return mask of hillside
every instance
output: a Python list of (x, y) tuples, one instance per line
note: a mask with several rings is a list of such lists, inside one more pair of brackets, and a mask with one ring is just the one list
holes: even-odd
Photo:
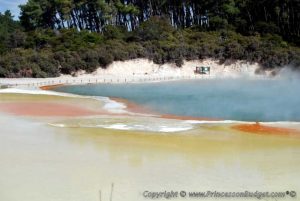
[(148, 1), (102, 0), (96, 1), (90, 0), (70, 1), (29, 0), (25, 5), (21, 5), (21, 16), (19, 21), (15, 21), (9, 11), (0, 15), (0, 77), (55, 77), (61, 74), (73, 74), (81, 69), (91, 73), (100, 67), (105, 68), (114, 61), (122, 61), (140, 58), (145, 58), (151, 60), (156, 64), (175, 63), (178, 68), (182, 66), (184, 60), (199, 60), (208, 58), (217, 59), (222, 63), (228, 60), (242, 60), (259, 63), (264, 68), (268, 69), (288, 66), (296, 69), (300, 68), (300, 34), (300, 3), (294, 0), (290, 1), (266, 1), (260, 2), (248, 0), (190, 1), (160, 1), (156, 0)]

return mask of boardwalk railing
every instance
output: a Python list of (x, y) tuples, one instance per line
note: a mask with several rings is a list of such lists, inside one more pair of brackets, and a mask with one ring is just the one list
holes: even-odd
[(45, 86), (58, 85), (70, 85), (93, 84), (99, 84), (103, 83), (107, 84), (130, 83), (139, 83), (154, 82), (173, 81), (180, 80), (203, 79), (211, 79), (215, 76), (207, 75), (194, 75), (192, 76), (155, 76), (157, 77), (149, 76), (134, 76), (123, 78), (111, 76), (107, 76), (86, 78), (75, 77), (65, 78), (30, 78), (28, 79), (24, 78), (20, 78), (12, 79), (8, 78), (0, 79), (0, 86), (5, 87), (25, 87), (32, 88)]

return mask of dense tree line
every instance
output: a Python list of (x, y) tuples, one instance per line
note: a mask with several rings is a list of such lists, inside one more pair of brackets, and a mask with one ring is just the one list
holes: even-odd
[(259, 1), (253, 0), (29, 0), (26, 4), (21, 6), (21, 23), (28, 29), (34, 29), (38, 27), (55, 29), (70, 28), (75, 28), (79, 30), (85, 29), (95, 32), (103, 32), (107, 25), (125, 26), (127, 30), (134, 30), (142, 23), (146, 21), (153, 16), (164, 16), (168, 18), (173, 26), (177, 28), (185, 28), (195, 26), (199, 26), (206, 30), (215, 30), (225, 28), (231, 28), (243, 34), (253, 34), (254, 32), (273, 33), (277, 33), (283, 36), (287, 39), (298, 40), (300, 35), (300, 0), (263, 0)]
[(240, 59), (260, 63), (266, 68), (281, 67), (287, 65), (299, 68), (300, 62), (300, 0), (264, 0), (260, 1), (248, 0), (154, 0), (29, 0), (25, 5), (21, 5), (21, 15), (19, 21), (15, 21), (9, 11), (0, 14), (0, 77), (36, 77), (57, 76), (61, 73), (71, 74), (81, 69), (90, 72), (94, 71), (97, 67), (105, 67), (116, 60), (124, 60), (138, 58), (148, 58), (159, 64), (167, 62), (173, 62), (180, 67), (185, 59), (201, 59), (209, 57), (218, 59), (222, 62)]

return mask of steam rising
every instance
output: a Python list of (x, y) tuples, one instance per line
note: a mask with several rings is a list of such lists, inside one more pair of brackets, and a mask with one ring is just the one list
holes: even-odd
[(59, 91), (69, 92), (84, 95), (119, 97), (128, 99), (137, 103), (145, 105), (162, 113), (165, 113), (188, 116), (203, 117), (248, 121), (300, 121), (300, 76), (293, 72), (285, 70), (281, 73), (279, 78), (264, 80), (252, 80), (242, 79), (238, 80), (234, 79), (228, 80), (204, 80), (141, 84), (113, 85), (72, 86), (60, 88)]

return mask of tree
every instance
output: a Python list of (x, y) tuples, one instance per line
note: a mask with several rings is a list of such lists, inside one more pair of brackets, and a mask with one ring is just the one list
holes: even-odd
[(24, 43), (25, 38), (25, 34), (22, 30), (22, 28), (19, 23), (13, 20), (13, 17), (10, 11), (5, 11), (4, 14), (0, 13), (0, 54), (5, 52), (6, 51), (11, 48), (18, 47)]

